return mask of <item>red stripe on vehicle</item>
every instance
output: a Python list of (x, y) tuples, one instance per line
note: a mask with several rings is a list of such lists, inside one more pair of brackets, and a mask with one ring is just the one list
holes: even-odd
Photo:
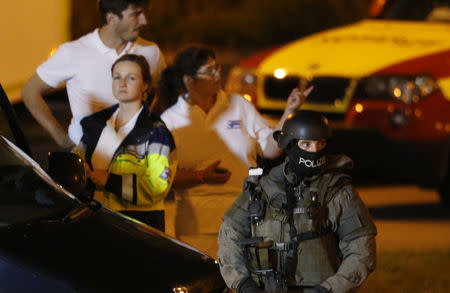
[(386, 67), (379, 71), (374, 74), (405, 74), (409, 75), (413, 74), (428, 73), (438, 79), (450, 76), (450, 50), (446, 50), (441, 52), (435, 53), (410, 60), (405, 61)]

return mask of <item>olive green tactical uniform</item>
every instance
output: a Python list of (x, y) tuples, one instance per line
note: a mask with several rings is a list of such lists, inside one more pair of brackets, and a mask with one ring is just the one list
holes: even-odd
[[(239, 284), (250, 276), (268, 292), (273, 292), (281, 288), (274, 286), (275, 275), (284, 271), (285, 258), (290, 242), (288, 217), (284, 208), (286, 203), (285, 179), (295, 186), (294, 191), (296, 201), (293, 212), (294, 221), (297, 232), (307, 234), (311, 231), (315, 231), (317, 235), (311, 239), (300, 241), (296, 254), (296, 260), (290, 274), (282, 278), (285, 282), (284, 290), (294, 288), (294, 292), (313, 292), (313, 287), (319, 284), (335, 293), (355, 291), (375, 268), (376, 252), (375, 237), (376, 229), (367, 209), (350, 183), (349, 177), (340, 171), (350, 166), (352, 162), (348, 157), (340, 156), (329, 160), (323, 172), (314, 177), (305, 179), (298, 184), (295, 174), (286, 174), (286, 162), (272, 169), (269, 174), (261, 177), (259, 183), (265, 203), (265, 214), (263, 220), (253, 225), (248, 214), (249, 192), (243, 192), (223, 217), (224, 221), (219, 231), (219, 249), (218, 254), (221, 273), (229, 287), (236, 290)], [(243, 247), (242, 240), (263, 236), (264, 241)]]

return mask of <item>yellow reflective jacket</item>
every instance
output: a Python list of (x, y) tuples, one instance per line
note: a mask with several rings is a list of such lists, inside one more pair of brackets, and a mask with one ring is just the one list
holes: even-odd
[[(164, 210), (164, 199), (171, 187), (176, 171), (177, 162), (174, 156), (175, 145), (171, 133), (165, 126), (163, 122), (151, 116), (148, 106), (144, 105), (142, 112), (138, 116), (135, 126), (123, 141), (116, 151), (111, 162), (108, 170), (110, 174), (104, 189), (105, 200), (103, 204), (111, 209), (120, 211), (127, 210), (141, 211)], [(81, 122), (83, 130), (83, 136), (80, 143), (75, 147), (74, 152), (84, 159), (92, 167), (91, 158), (101, 134), (107, 122), (119, 106), (115, 105), (86, 117)]]

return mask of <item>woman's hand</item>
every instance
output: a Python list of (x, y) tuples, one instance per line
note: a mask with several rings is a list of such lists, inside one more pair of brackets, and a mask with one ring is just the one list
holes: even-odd
[[(281, 130), (283, 125), (287, 118), (297, 110), (304, 102), (306, 98), (310, 93), (313, 90), (314, 86), (311, 86), (302, 93), (300, 92), (299, 88), (294, 88), (288, 98), (284, 113), (280, 119), (274, 130)], [(281, 150), (278, 146), (276, 141), (273, 139), (269, 139), (267, 144), (263, 151), (263, 156), (266, 158), (275, 158), (281, 154)]]
[(220, 165), (220, 161), (218, 160), (213, 163), (203, 170), (203, 179), (205, 183), (210, 184), (222, 184), (228, 181), (231, 175), (231, 172), (224, 168), (220, 168), (219, 165)]
[(85, 164), (85, 167), (88, 178), (97, 186), (102, 188), (105, 187), (107, 180), (109, 176), (109, 172), (102, 170), (91, 170), (91, 169), (88, 164)]
[(200, 184), (223, 184), (229, 180), (231, 173), (227, 169), (219, 167), (220, 161), (218, 160), (211, 164), (203, 170), (198, 170), (179, 168), (177, 171), (174, 181), (174, 187), (177, 189), (184, 189), (199, 185)]
[(292, 113), (298, 109), (304, 102), (306, 98), (312, 90), (313, 90), (314, 86), (311, 86), (302, 93), (300, 92), (299, 88), (294, 88), (290, 94), (287, 100), (287, 103), (285, 108), (285, 112), (290, 113), (288, 114)]

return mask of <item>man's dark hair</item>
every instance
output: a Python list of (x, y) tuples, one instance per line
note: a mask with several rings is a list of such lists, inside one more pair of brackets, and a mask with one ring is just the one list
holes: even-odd
[(112, 13), (122, 18), (122, 12), (128, 8), (131, 5), (135, 7), (144, 7), (148, 6), (149, 2), (149, 0), (99, 0), (98, 2), (98, 6), (101, 17), (102, 23), (105, 24), (107, 23), (106, 17), (107, 13)]

